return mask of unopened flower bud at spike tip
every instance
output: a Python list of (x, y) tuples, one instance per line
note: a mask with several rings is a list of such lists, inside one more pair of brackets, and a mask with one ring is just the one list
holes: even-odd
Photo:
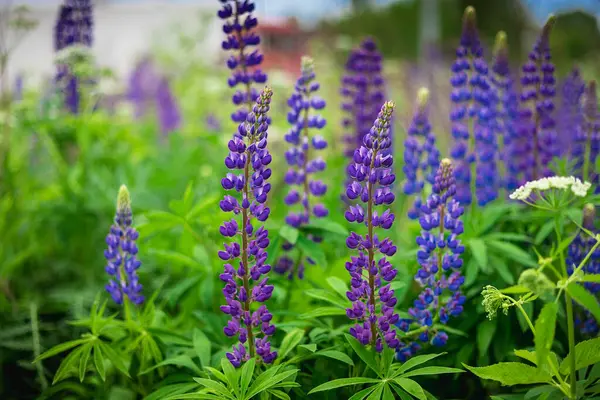
[(448, 158), (443, 158), (440, 163), (443, 166), (447, 167), (452, 165), (452, 161)]
[(314, 59), (308, 56), (302, 56), (301, 61), (301, 70), (304, 71), (312, 71), (314, 68)]
[(417, 102), (419, 107), (421, 108), (426, 107), (429, 100), (429, 97), (430, 93), (428, 89), (429, 88), (423, 87), (419, 89), (417, 96)]
[(545, 41), (549, 40), (549, 36), (555, 24), (556, 20), (556, 16), (552, 14), (550, 14), (546, 22), (543, 27), (542, 32), (542, 37)]
[(117, 200), (117, 210), (119, 211), (130, 210), (131, 208), (131, 204), (130, 195), (126, 185), (121, 185), (121, 186), (118, 193)]
[(584, 206), (583, 211), (583, 224), (582, 224), (585, 229), (592, 230), (594, 229), (594, 221), (596, 216), (596, 212), (595, 207), (593, 204), (589, 203)]
[(476, 11), (474, 7), (472, 6), (468, 6), (467, 8), (466, 6), (463, 16), (463, 24), (475, 27), (476, 25)]
[(503, 56), (507, 55), (508, 50), (507, 41), (507, 36), (505, 32), (500, 30), (497, 34), (495, 39), (494, 52), (495, 57)]

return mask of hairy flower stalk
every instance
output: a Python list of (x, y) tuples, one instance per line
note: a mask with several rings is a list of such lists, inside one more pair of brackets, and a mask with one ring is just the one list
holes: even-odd
[[(402, 319), (396, 325), (407, 334), (404, 336), (408, 339), (417, 334), (421, 342), (430, 342), (435, 346), (443, 346), (448, 338), (447, 333), (436, 327), (437, 323), (446, 324), (450, 318), (461, 314), (466, 297), (461, 293), (460, 288), (464, 281), (461, 271), (463, 263), (461, 256), (465, 249), (458, 237), (463, 233), (463, 224), (460, 218), (465, 211), (454, 197), (457, 191), (452, 165), (450, 159), (443, 159), (437, 171), (432, 193), (422, 207), (419, 220), (422, 230), (416, 241), (419, 246), (417, 257), (420, 267), (414, 279), (424, 288), (422, 292), (409, 310), (410, 319)], [(420, 346), (407, 341), (398, 349), (397, 358), (402, 361), (413, 356)]]
[(598, 102), (596, 90), (596, 81), (591, 81), (586, 87), (582, 102), (583, 115), (584, 119), (579, 130), (575, 131), (575, 142), (573, 145), (572, 156), (576, 161), (576, 168), (582, 179), (598, 184), (598, 174), (595, 170), (595, 165), (600, 149), (600, 120), (598, 112)]
[(382, 57), (374, 41), (370, 38), (366, 38), (357, 49), (352, 50), (345, 65), (345, 73), (342, 79), (341, 95), (343, 99), (342, 110), (345, 116), (342, 120), (342, 124), (345, 131), (344, 140), (347, 145), (345, 153), (347, 157), (352, 158), (355, 150), (362, 145), (364, 136), (369, 133), (373, 122), (377, 117), (381, 106), (385, 98), (385, 83), (382, 73)]
[[(569, 275), (573, 274), (574, 270), (585, 258), (592, 249), (596, 242), (595, 238), (584, 232), (580, 231), (570, 244), (568, 249), (567, 264), (567, 270)], [(592, 314), (586, 309), (582, 309), (575, 313), (575, 323), (578, 327), (583, 335), (595, 337), (600, 331), (598, 323)], [(593, 204), (587, 204), (584, 208), (583, 227), (594, 234), (598, 232), (595, 227), (596, 210)], [(600, 248), (597, 248), (584, 266), (582, 271), (587, 274), (600, 274)], [(600, 292), (600, 283), (586, 282), (582, 284), (599, 302), (598, 295)]]
[(125, 296), (134, 304), (139, 305), (143, 303), (144, 297), (141, 293), (142, 288), (137, 275), (137, 270), (141, 266), (141, 262), (137, 257), (138, 249), (135, 242), (138, 238), (139, 234), (132, 226), (132, 213), (130, 196), (126, 186), (122, 185), (119, 191), (117, 199), (116, 215), (114, 221), (106, 238), (106, 243), (109, 247), (103, 252), (107, 262), (105, 269), (110, 277), (109, 283), (105, 286), (107, 292), (111, 295), (112, 299), (119, 305), (123, 303)]
[(485, 204), (497, 197), (496, 150), (495, 133), (492, 127), (493, 110), (490, 106), (490, 84), (488, 80), (488, 67), (483, 55), (483, 51), (477, 30), (475, 11), (473, 7), (466, 7), (463, 19), (463, 29), (459, 46), (456, 51), (456, 60), (452, 66), (451, 84), (453, 88), (451, 98), (453, 105), (450, 117), (452, 124), (452, 135), (455, 142), (450, 154), (456, 163), (457, 200), (464, 205), (470, 205), (475, 194), (479, 204)]
[[(354, 151), (353, 162), (348, 168), (348, 172), (351, 182), (346, 189), (346, 196), (351, 200), (358, 199), (367, 206), (366, 214), (361, 204), (351, 205), (344, 215), (348, 221), (363, 224), (367, 227), (367, 235), (362, 235), (352, 231), (346, 241), (348, 248), (359, 250), (359, 255), (353, 258), (345, 265), (351, 276), (351, 290), (347, 292), (347, 297), (352, 303), (352, 307), (346, 310), (347, 317), (358, 322), (350, 329), (350, 333), (364, 345), (371, 344), (378, 352), (382, 351), (384, 342), (391, 348), (396, 349), (400, 344), (393, 325), (400, 319), (393, 309), (397, 300), (389, 283), (395, 278), (397, 271), (387, 258), (393, 256), (397, 249), (388, 237), (380, 241), (373, 228), (390, 229), (394, 221), (394, 215), (389, 208), (395, 198), (390, 188), (395, 179), (392, 167), (393, 157), (389, 150), (391, 143), (389, 135), (390, 123), (394, 107), (393, 102), (385, 102), (369, 133), (364, 137), (362, 145)], [(381, 214), (373, 209), (379, 205), (385, 205), (389, 207)], [(376, 260), (377, 252), (382, 255)]]
[[(575, 66), (565, 79), (561, 86), (560, 95), (560, 103), (557, 112), (557, 142), (558, 154), (562, 156), (574, 155), (572, 154), (577, 151), (573, 148), (574, 143), (578, 138), (585, 137), (582, 131), (584, 121), (582, 103), (582, 99), (585, 88), (585, 83), (581, 76), (579, 69)], [(580, 164), (577, 168), (581, 168)]]
[(218, 17), (224, 20), (223, 31), (226, 35), (226, 39), (222, 43), (222, 49), (231, 52), (231, 56), (227, 59), (227, 66), (232, 72), (228, 82), (230, 88), (243, 87), (236, 90), (232, 97), (232, 102), (238, 109), (230, 116), (234, 123), (243, 123), (259, 95), (258, 89), (252, 87), (252, 83), (263, 85), (267, 80), (267, 76), (259, 67), (264, 57), (257, 49), (251, 50), (260, 43), (260, 37), (253, 31), (259, 23), (252, 14), (256, 7), (252, 0), (218, 0), (222, 3), (222, 7), (218, 12)]
[(499, 32), (496, 37), (493, 63), (491, 69), (490, 79), (493, 87), (491, 100), (494, 114), (493, 125), (498, 143), (499, 152), (498, 159), (501, 163), (502, 186), (511, 191), (519, 186), (518, 176), (523, 167), (522, 163), (524, 159), (523, 148), (520, 138), (516, 135), (519, 112), (518, 96), (515, 88), (513, 76), (510, 69), (508, 48), (505, 32)]
[(551, 53), (549, 43), (549, 37), (556, 17), (551, 16), (544, 26), (541, 33), (528, 57), (530, 59), (523, 65), (521, 80), (522, 92), (520, 97), (521, 105), (521, 121), (522, 125), (520, 134), (531, 138), (531, 156), (528, 170), (525, 171), (525, 181), (537, 179), (551, 174), (549, 164), (553, 157), (559, 154), (557, 143), (556, 125), (553, 115), (554, 111), (555, 83), (554, 73), (555, 69), (551, 59)]
[(409, 210), (408, 215), (411, 219), (417, 219), (419, 215), (419, 210), (422, 203), (424, 194), (423, 190), (425, 182), (432, 184), (434, 183), (436, 169), (439, 164), (440, 155), (436, 145), (435, 136), (432, 130), (429, 118), (429, 91), (425, 88), (421, 88), (418, 93), (417, 100), (417, 107), (410, 125), (408, 129), (408, 134), (404, 144), (404, 162), (403, 171), (406, 177), (403, 187), (404, 195), (415, 195), (415, 200), (412, 209)]
[[(324, 196), (328, 187), (320, 180), (311, 179), (309, 175), (324, 171), (327, 163), (320, 157), (311, 159), (312, 153), (326, 148), (327, 143), (321, 135), (310, 135), (311, 130), (320, 130), (325, 126), (326, 120), (320, 115), (316, 113), (311, 114), (311, 110), (322, 110), (325, 106), (325, 102), (322, 98), (315, 95), (319, 88), (319, 84), (315, 80), (313, 60), (307, 57), (302, 57), (301, 76), (296, 83), (294, 92), (287, 102), (291, 109), (288, 115), (288, 122), (293, 126), (285, 136), (285, 140), (292, 146), (286, 153), (286, 161), (290, 167), (285, 176), (285, 183), (291, 186), (284, 200), (288, 206), (301, 205), (301, 212), (290, 211), (286, 218), (286, 223), (291, 226), (297, 228), (309, 222), (311, 216), (321, 218), (328, 215), (328, 211), (322, 203), (313, 204), (310, 199)], [(295, 262), (289, 255), (282, 256), (276, 265), (275, 271), (282, 274), (287, 274), (290, 279), (296, 274), (302, 280), (304, 272), (304, 257), (300, 253)], [(287, 251), (291, 250), (291, 246), (288, 242), (283, 248)], [(318, 242), (322, 239), (311, 235), (312, 240)], [(311, 258), (305, 261), (312, 262)]]
[(267, 257), (266, 249), (269, 244), (268, 231), (262, 226), (256, 227), (252, 220), (256, 219), (260, 223), (267, 220), (270, 210), (265, 204), (271, 186), (267, 181), (271, 174), (271, 170), (268, 166), (272, 159), (267, 147), (267, 116), (270, 106), (273, 91), (269, 88), (265, 88), (258, 98), (251, 112), (247, 114), (246, 121), (240, 124), (236, 133), (228, 144), (229, 154), (225, 159), (225, 164), (232, 172), (222, 179), (222, 185), (225, 190), (234, 191), (241, 197), (241, 205), (237, 197), (226, 195), (220, 203), (220, 210), (242, 216), (241, 226), (235, 218), (225, 222), (220, 228), (220, 233), (225, 237), (234, 239), (231, 243), (224, 245), (224, 250), (219, 251), (218, 256), (227, 262), (219, 279), (226, 283), (223, 292), (227, 304), (220, 309), (231, 317), (224, 329), (224, 333), (230, 337), (237, 337), (240, 343), (233, 347), (233, 353), (227, 353), (227, 357), (234, 366), (238, 367), (245, 361), (258, 355), (267, 364), (273, 362), (278, 353), (272, 352), (268, 339), (275, 331), (275, 326), (270, 324), (272, 317), (264, 304), (252, 311), (253, 304), (265, 302), (272, 296), (273, 286), (269, 285), (266, 275), (271, 269), (270, 265), (265, 264)]

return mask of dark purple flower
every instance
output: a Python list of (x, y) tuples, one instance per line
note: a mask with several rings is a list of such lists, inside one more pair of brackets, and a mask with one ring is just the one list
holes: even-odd
[(561, 157), (572, 155), (574, 151), (573, 146), (574, 142), (573, 138), (577, 138), (585, 135), (582, 134), (584, 119), (582, 105), (582, 99), (585, 88), (585, 82), (582, 77), (578, 68), (574, 67), (561, 84), (560, 91), (560, 100), (557, 111), (557, 148)]
[(107, 263), (105, 269), (111, 278), (105, 288), (112, 298), (118, 304), (122, 304), (126, 296), (136, 305), (142, 304), (145, 297), (141, 294), (142, 286), (137, 275), (137, 269), (142, 265), (137, 257), (138, 249), (136, 244), (139, 234), (132, 226), (132, 212), (129, 192), (124, 184), (120, 189), (118, 194), (116, 215), (114, 221), (106, 238), (106, 243), (108, 247), (104, 252)]
[(222, 42), (222, 49), (231, 53), (226, 63), (231, 72), (228, 83), (231, 88), (237, 88), (232, 97), (233, 104), (238, 108), (231, 116), (233, 122), (238, 123), (244, 122), (259, 94), (258, 90), (252, 86), (253, 82), (263, 86), (267, 80), (267, 75), (259, 68), (264, 57), (256, 47), (260, 42), (260, 38), (254, 31), (259, 22), (252, 14), (256, 7), (252, 0), (220, 0), (222, 7), (218, 12), (218, 17), (224, 20), (223, 29), (226, 37)]
[(581, 177), (584, 180), (598, 184), (598, 172), (595, 171), (596, 160), (600, 151), (600, 120), (598, 110), (598, 104), (595, 81), (591, 81), (585, 88), (582, 103), (582, 112), (583, 120), (575, 132), (572, 150), (572, 156), (575, 161), (576, 175)]
[(129, 76), (126, 96), (129, 102), (131, 102), (134, 108), (134, 114), (136, 118), (140, 118), (147, 114), (152, 106), (157, 97), (158, 86), (161, 81), (160, 77), (151, 58), (149, 57), (143, 57), (136, 65), (134, 69)]
[(258, 98), (250, 113), (246, 114), (246, 121), (240, 124), (237, 131), (228, 144), (229, 154), (225, 160), (226, 166), (231, 170), (222, 181), (223, 189), (237, 193), (240, 199), (227, 194), (220, 204), (221, 210), (241, 217), (241, 221), (234, 219), (225, 222), (220, 228), (222, 235), (233, 240), (218, 253), (219, 258), (227, 262), (219, 279), (226, 283), (223, 292), (226, 302), (220, 309), (231, 317), (223, 332), (228, 336), (238, 338), (240, 343), (227, 356), (234, 366), (239, 367), (241, 363), (257, 355), (266, 363), (271, 363), (276, 357), (277, 353), (271, 351), (267, 338), (274, 334), (275, 327), (270, 323), (272, 318), (265, 305), (260, 305), (253, 313), (250, 306), (254, 303), (263, 303), (271, 297), (274, 287), (268, 284), (267, 274), (272, 268), (266, 263), (267, 255), (266, 249), (269, 244), (268, 232), (261, 224), (254, 221), (263, 222), (268, 218), (270, 210), (264, 203), (271, 186), (267, 181), (271, 174), (270, 168), (271, 156), (267, 148), (267, 114), (270, 107), (272, 92), (270, 88), (265, 88)]
[(155, 98), (157, 107), (157, 111), (160, 129), (162, 135), (165, 136), (181, 127), (181, 114), (175, 97), (173, 94), (167, 78), (161, 78), (156, 91), (156, 96)]
[(433, 184), (436, 170), (439, 163), (439, 159), (440, 155), (435, 142), (435, 136), (431, 129), (431, 125), (429, 119), (429, 91), (423, 87), (418, 94), (416, 110), (408, 130), (404, 145), (404, 162), (403, 171), (406, 177), (403, 188), (404, 194), (409, 195), (416, 195), (413, 208), (407, 213), (412, 220), (418, 218), (419, 210), (422, 200), (423, 189), (425, 182)]
[[(463, 224), (460, 218), (465, 211), (454, 198), (457, 190), (450, 159), (443, 159), (437, 172), (431, 194), (421, 208), (420, 224), (422, 229), (421, 234), (416, 240), (419, 247), (417, 258), (420, 267), (415, 276), (415, 280), (422, 286), (423, 290), (409, 310), (410, 319), (404, 319), (397, 322), (397, 327), (407, 332), (412, 324), (417, 328), (411, 332), (419, 335), (419, 341), (428, 341), (437, 346), (443, 345), (447, 340), (447, 336), (444, 332), (438, 331), (434, 325), (437, 322), (445, 325), (451, 317), (459, 315), (463, 310), (463, 305), (466, 299), (459, 289), (465, 280), (460, 271), (463, 265), (462, 254), (465, 250), (458, 237), (463, 231)], [(403, 361), (414, 354), (411, 344), (407, 344), (397, 352), (397, 358)]]
[[(396, 248), (387, 237), (381, 241), (373, 229), (379, 227), (385, 230), (390, 229), (394, 221), (394, 216), (388, 206), (382, 213), (374, 209), (377, 204), (390, 205), (393, 201), (393, 195), (389, 189), (394, 180), (392, 167), (393, 157), (389, 151), (391, 144), (389, 132), (394, 105), (392, 102), (385, 102), (369, 133), (363, 139), (363, 144), (355, 150), (352, 163), (348, 168), (350, 180), (349, 191), (361, 193), (358, 197), (366, 207), (366, 212), (361, 204), (350, 206), (346, 214), (346, 220), (365, 225), (367, 231), (363, 236), (353, 231), (347, 239), (348, 248), (358, 250), (358, 255), (351, 258), (346, 267), (351, 277), (351, 290), (347, 292), (348, 299), (352, 301), (352, 307), (346, 310), (347, 317), (357, 321), (356, 325), (350, 329), (350, 333), (364, 345), (371, 344), (376, 351), (382, 351), (384, 343), (389, 347), (394, 349), (401, 345), (393, 325), (400, 320), (394, 310), (397, 300), (389, 282), (395, 278), (397, 271), (387, 258), (395, 254)], [(392, 195), (387, 201), (376, 201), (386, 194)]]

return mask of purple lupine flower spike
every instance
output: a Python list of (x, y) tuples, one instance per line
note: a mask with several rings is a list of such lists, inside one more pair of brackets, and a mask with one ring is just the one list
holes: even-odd
[[(454, 198), (457, 191), (451, 160), (443, 159), (436, 174), (431, 194), (421, 209), (419, 221), (422, 229), (421, 234), (416, 240), (419, 247), (417, 257), (420, 267), (414, 279), (423, 287), (423, 291), (414, 302), (414, 307), (409, 309), (410, 319), (402, 319), (396, 324), (402, 331), (407, 332), (413, 324), (416, 329), (412, 332), (419, 332), (419, 341), (428, 342), (435, 346), (443, 346), (449, 337), (445, 332), (435, 327), (436, 323), (446, 324), (451, 316), (458, 316), (463, 310), (463, 305), (466, 299), (459, 289), (465, 280), (460, 271), (463, 264), (461, 257), (464, 247), (458, 238), (463, 231), (463, 224), (460, 218), (465, 211)], [(402, 361), (413, 356), (420, 347), (417, 343), (406, 342), (397, 352), (397, 358)]]
[(576, 175), (581, 176), (582, 179), (598, 184), (598, 174), (595, 170), (596, 161), (600, 148), (600, 116), (598, 112), (598, 102), (596, 90), (596, 81), (591, 81), (585, 88), (582, 103), (583, 122), (580, 130), (576, 132), (575, 138), (572, 150), (572, 156), (575, 161)]
[[(573, 274), (574, 269), (578, 266), (596, 243), (595, 239), (584, 232), (579, 232), (568, 247), (567, 268), (569, 275)], [(582, 334), (586, 336), (596, 337), (600, 331), (598, 323), (591, 313), (586, 309), (580, 309), (578, 304), (575, 304), (577, 311), (575, 321)], [(598, 233), (595, 227), (596, 211), (593, 204), (588, 204), (584, 206), (583, 215), (583, 222), (582, 227), (594, 233)], [(582, 270), (586, 274), (600, 274), (600, 249), (596, 249)], [(582, 285), (598, 300), (598, 295), (600, 292), (600, 283), (586, 282)]]
[(142, 286), (139, 282), (137, 271), (141, 265), (141, 261), (137, 257), (138, 249), (136, 244), (139, 234), (132, 226), (132, 213), (130, 196), (126, 186), (122, 185), (118, 194), (116, 215), (114, 221), (106, 238), (106, 243), (109, 247), (103, 252), (107, 261), (106, 271), (110, 277), (109, 283), (105, 287), (107, 291), (111, 296), (115, 303), (122, 304), (126, 295), (133, 304), (140, 305), (144, 302), (144, 296), (141, 294)]
[(168, 79), (163, 77), (159, 82), (155, 95), (160, 129), (162, 135), (166, 136), (170, 133), (178, 129), (181, 125), (181, 115), (177, 101), (172, 91)]
[(559, 151), (559, 157), (571, 155), (575, 152), (572, 148), (573, 144), (582, 134), (584, 119), (582, 105), (582, 99), (585, 88), (585, 83), (578, 68), (574, 67), (562, 83), (560, 93), (560, 102), (557, 111), (557, 147)]
[(271, 266), (265, 263), (267, 259), (266, 249), (269, 244), (268, 232), (260, 223), (266, 221), (270, 212), (265, 203), (272, 184), (266, 182), (271, 175), (271, 170), (268, 166), (272, 159), (267, 147), (267, 114), (270, 108), (272, 93), (271, 88), (265, 88), (258, 97), (250, 113), (246, 114), (246, 121), (240, 124), (232, 140), (228, 142), (229, 153), (225, 160), (225, 164), (231, 171), (221, 181), (224, 190), (235, 192), (238, 196), (226, 195), (220, 203), (221, 210), (241, 217), (241, 222), (234, 218), (220, 226), (220, 232), (224, 237), (233, 239), (218, 254), (223, 261), (227, 261), (220, 279), (226, 283), (223, 292), (226, 302), (220, 309), (231, 317), (224, 329), (224, 333), (230, 337), (237, 337), (240, 343), (233, 347), (233, 352), (227, 353), (227, 357), (234, 366), (238, 367), (244, 362), (257, 355), (267, 364), (273, 362), (277, 355), (271, 349), (268, 337), (274, 334), (275, 326), (270, 324), (272, 317), (264, 304), (251, 313), (251, 304), (256, 303), (263, 303), (271, 297), (274, 287), (268, 284), (267, 273), (271, 270)]
[(524, 147), (517, 135), (517, 127), (519, 115), (519, 104), (513, 76), (510, 69), (506, 36), (505, 32), (499, 32), (496, 37), (493, 64), (491, 70), (491, 81), (493, 86), (492, 95), (492, 102), (495, 116), (493, 123), (500, 151), (497, 159), (502, 162), (503, 171), (503, 180), (502, 184), (509, 192), (519, 187), (519, 173), (524, 168), (522, 164)]
[(530, 59), (523, 65), (521, 80), (522, 92), (520, 98), (521, 103), (522, 135), (532, 138), (530, 167), (525, 172), (524, 180), (528, 181), (551, 175), (549, 164), (553, 158), (559, 154), (557, 143), (556, 126), (553, 115), (554, 111), (555, 83), (554, 72), (555, 68), (552, 62), (549, 41), (550, 34), (556, 18), (552, 15), (544, 26), (541, 33), (528, 57)]
[[(453, 88), (451, 98), (453, 105), (450, 117), (452, 124), (452, 135), (454, 139), (454, 145), (451, 151), (451, 156), (456, 161), (457, 200), (466, 205), (471, 204), (473, 195), (477, 195), (478, 204), (485, 204), (495, 198), (497, 190), (495, 164), (496, 155), (495, 134), (491, 128), (493, 115), (490, 105), (490, 85), (488, 81), (488, 68), (483, 55), (483, 51), (477, 30), (475, 9), (467, 6), (463, 19), (463, 27), (460, 44), (456, 51), (456, 60), (452, 67), (451, 84)], [(477, 176), (473, 177), (473, 169), (476, 165)], [(472, 123), (473, 133), (469, 130)]]
[(422, 201), (423, 188), (425, 183), (433, 184), (437, 167), (439, 163), (440, 154), (436, 146), (434, 132), (433, 134), (429, 118), (429, 91), (425, 88), (421, 88), (418, 93), (417, 100), (417, 107), (410, 125), (408, 129), (408, 134), (404, 144), (404, 162), (403, 171), (406, 177), (403, 188), (404, 194), (409, 195), (416, 195), (413, 207), (408, 212), (409, 218), (414, 219), (418, 218), (420, 208)]
[[(389, 238), (380, 240), (373, 230), (378, 227), (384, 230), (390, 229), (394, 221), (394, 216), (389, 207), (394, 202), (394, 195), (390, 188), (395, 179), (392, 167), (393, 157), (389, 150), (391, 143), (389, 133), (394, 103), (385, 102), (369, 133), (363, 139), (363, 144), (355, 150), (352, 164), (347, 168), (351, 182), (348, 186), (346, 194), (350, 200), (360, 199), (366, 206), (366, 212), (360, 203), (349, 207), (345, 214), (347, 221), (366, 225), (367, 233), (362, 235), (352, 231), (346, 241), (348, 248), (358, 250), (358, 256), (354, 256), (345, 265), (351, 276), (351, 290), (347, 292), (348, 299), (352, 301), (352, 307), (346, 310), (347, 316), (358, 323), (349, 330), (351, 334), (364, 345), (372, 345), (378, 352), (382, 351), (384, 343), (395, 350), (400, 344), (393, 326), (399, 320), (399, 316), (393, 311), (397, 300), (389, 283), (395, 278), (397, 271), (387, 258), (395, 255), (396, 249)], [(373, 209), (380, 205), (388, 206), (382, 213)]]
[(263, 84), (267, 82), (267, 76), (259, 67), (263, 60), (263, 56), (258, 49), (251, 50), (260, 43), (260, 38), (254, 31), (259, 22), (252, 14), (256, 7), (252, 0), (220, 0), (222, 7), (218, 12), (218, 17), (224, 20), (223, 31), (227, 36), (222, 43), (222, 49), (231, 53), (226, 63), (228, 67), (232, 72), (228, 82), (231, 88), (242, 87), (234, 92), (231, 100), (238, 109), (231, 116), (234, 123), (245, 123), (247, 115), (251, 110), (259, 94), (258, 90), (252, 87), (252, 83)]
[[(286, 218), (286, 223), (291, 226), (297, 228), (309, 222), (311, 216), (319, 219), (328, 215), (328, 209), (321, 203), (311, 201), (326, 194), (327, 187), (321, 180), (311, 179), (310, 175), (324, 171), (327, 163), (320, 157), (313, 158), (313, 154), (327, 147), (327, 141), (320, 135), (310, 135), (311, 130), (320, 130), (325, 126), (326, 120), (320, 115), (311, 111), (322, 110), (325, 106), (325, 101), (315, 94), (319, 88), (319, 84), (315, 80), (313, 60), (307, 57), (302, 57), (301, 76), (296, 83), (294, 92), (288, 100), (288, 104), (291, 110), (288, 114), (288, 122), (293, 126), (285, 136), (285, 140), (292, 146), (286, 153), (286, 160), (290, 167), (285, 176), (285, 182), (291, 187), (283, 201), (289, 206), (300, 205), (301, 210), (297, 212), (290, 211)], [(290, 280), (297, 272), (298, 278), (303, 279), (305, 261), (301, 253), (295, 262), (287, 254), (280, 258), (275, 268), (276, 273), (287, 274)], [(311, 235), (309, 239), (319, 242), (322, 238)], [(284, 250), (291, 250), (291, 245), (285, 244)]]

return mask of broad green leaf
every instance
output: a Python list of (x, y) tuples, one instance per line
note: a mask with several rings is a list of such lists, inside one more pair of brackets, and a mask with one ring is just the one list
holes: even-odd
[(335, 222), (325, 218), (321, 218), (317, 219), (312, 219), (310, 223), (302, 225), (302, 229), (307, 230), (319, 230), (332, 233), (343, 236), (348, 236), (349, 232), (345, 227)]
[(515, 285), (500, 290), (501, 293), (508, 294), (523, 294), (531, 292), (530, 289), (524, 286), (516, 285)]
[(158, 368), (169, 365), (187, 368), (193, 371), (200, 376), (203, 373), (193, 361), (190, 356), (184, 355), (179, 355), (171, 358), (168, 358), (156, 364), (151, 367), (144, 370), (137, 374), (140, 376), (144, 375)]
[(384, 389), (382, 400), (395, 400), (395, 398), (390, 388), (390, 385), (385, 384)]
[(442, 355), (447, 353), (441, 353), (439, 354), (431, 354), (419, 355), (409, 359), (405, 362), (395, 371), (394, 376), (398, 376), (404, 372), (409, 370), (412, 368), (427, 362)]
[(270, 388), (275, 386), (281, 382), (292, 376), (296, 374), (300, 370), (294, 369), (279, 373), (257, 384), (257, 381), (255, 381), (246, 397), (251, 398), (257, 394)]
[(347, 400), (363, 400), (377, 388), (377, 386), (371, 386), (357, 392), (351, 397)]
[(283, 360), (302, 340), (304, 338), (305, 332), (303, 329), (298, 328), (293, 330), (286, 334), (282, 341), (279, 351), (278, 356), (279, 360)]
[(317, 350), (317, 345), (313, 343), (311, 344), (305, 344), (297, 346), (300, 348), (306, 349), (308, 352), (313, 353)]
[(292, 227), (288, 225), (283, 225), (279, 230), (279, 235), (289, 243), (292, 245), (295, 245), (298, 239), (299, 235), (299, 231), (295, 228)]
[(368, 348), (363, 345), (355, 338), (348, 334), (344, 334), (347, 340), (355, 352), (367, 366), (377, 373), (378, 376), (381, 376), (381, 372), (379, 368), (375, 359), (374, 353), (374, 349)]
[(591, 313), (592, 313), (598, 323), (600, 323), (600, 306), (596, 297), (593, 295), (582, 286), (576, 283), (572, 283), (567, 286), (566, 290), (571, 296), (574, 300), (585, 308)]
[(206, 335), (202, 331), (198, 329), (194, 329), (193, 340), (193, 344), (196, 354), (200, 360), (201, 366), (204, 367), (210, 366), (211, 354), (211, 342)]
[(549, 356), (554, 339), (558, 306), (554, 301), (545, 305), (539, 315), (535, 323), (535, 333), (534, 338), (536, 353), (536, 359), (538, 368), (543, 368), (547, 363), (548, 356)]
[(269, 390), (268, 393), (273, 396), (279, 399), (284, 400), (291, 400), (290, 396), (286, 393), (280, 390)]
[(489, 347), (496, 331), (497, 325), (497, 319), (492, 320), (487, 320), (481, 323), (477, 327), (477, 334), (476, 338), (479, 355), (481, 357), (487, 354)]
[[(586, 340), (579, 343), (575, 346), (576, 362), (576, 369), (578, 370), (597, 363), (600, 363), (600, 338), (593, 338), (595, 339)], [(560, 372), (564, 374), (570, 373), (570, 360), (572, 356), (570, 353), (562, 362), (560, 366)]]
[(103, 356), (99, 345), (98, 344), (94, 344), (93, 349), (93, 356), (94, 364), (103, 382), (104, 381), (106, 380), (106, 376)]
[(398, 377), (393, 380), (397, 383), (407, 392), (415, 397), (420, 400), (428, 400), (423, 389), (418, 383), (410, 379), (402, 377)]
[(82, 338), (84, 339), (79, 339), (63, 343), (53, 347), (36, 358), (33, 362), (35, 363), (42, 360), (53, 356), (63, 352), (81, 344), (88, 342), (94, 338)]
[(486, 242), (489, 248), (499, 254), (506, 258), (512, 259), (521, 265), (536, 267), (537, 263), (530, 254), (526, 252), (519, 247), (511, 243), (494, 240), (490, 240)]
[(524, 400), (538, 400), (546, 398), (550, 394), (554, 392), (558, 393), (559, 390), (555, 387), (550, 385), (541, 386), (535, 387), (528, 391), (524, 396)]
[(393, 390), (394, 390), (401, 400), (413, 400), (413, 397), (407, 393), (395, 382), (393, 382), (393, 383), (391, 386)]
[(342, 352), (335, 350), (324, 350), (316, 353), (317, 356), (321, 356), (330, 358), (338, 360), (343, 362), (349, 365), (354, 365), (353, 360), (346, 354)]
[(194, 378), (194, 382), (195, 381), (202, 386), (207, 388), (228, 399), (236, 399), (231, 394), (227, 388), (222, 383), (208, 379), (202, 378)]
[(250, 358), (244, 365), (242, 369), (241, 374), (240, 387), (242, 395), (245, 395), (248, 389), (252, 379), (255, 368), (256, 363), (255, 358)]
[(239, 376), (236, 370), (231, 363), (227, 358), (221, 358), (221, 367), (224, 374), (225, 375), (230, 386), (234, 388), (234, 390), (239, 390), (238, 380)]
[(338, 388), (346, 386), (365, 384), (369, 383), (374, 384), (380, 383), (382, 381), (375, 379), (371, 378), (359, 377), (354, 377), (352, 378), (346, 378), (338, 379), (330, 381), (318, 386), (310, 391), (309, 394)]
[(328, 284), (342, 299), (347, 300), (347, 296), (346, 294), (349, 290), (347, 283), (341, 279), (337, 277), (331, 276), (333, 277), (328, 277), (326, 280)]
[(425, 367), (410, 371), (406, 373), (401, 375), (401, 377), (407, 377), (427, 375), (434, 375), (452, 373), (461, 373), (466, 372), (460, 369), (447, 367), (432, 366), (430, 367)]
[(79, 376), (80, 382), (83, 382), (87, 369), (88, 362), (91, 355), (92, 350), (93, 346), (93, 342), (89, 342), (82, 346), (82, 353), (80, 358), (79, 369)]
[(380, 384), (376, 386), (375, 385), (375, 389), (367, 398), (367, 400), (380, 400), (381, 395), (382, 396), (384, 385), (383, 383)]
[(203, 369), (206, 369), (208, 371), (215, 377), (221, 381), (227, 383), (229, 383), (227, 377), (220, 371), (214, 368), (210, 367), (206, 367)]
[(581, 282), (585, 282), (600, 283), (600, 274), (585, 274), (580, 280)]
[(299, 235), (296, 245), (306, 256), (311, 258), (315, 263), (317, 265), (324, 268), (327, 264), (326, 256), (321, 246), (305, 237)]
[(330, 292), (322, 289), (308, 289), (302, 293), (306, 295), (315, 299), (322, 300), (327, 302), (335, 306), (342, 308), (348, 308), (351, 304), (349, 300), (344, 301), (344, 300), (339, 298), (336, 294)]
[(548, 383), (551, 381), (551, 376), (547, 372), (525, 364), (516, 362), (503, 362), (498, 364), (482, 367), (471, 367), (465, 364), (463, 366), (482, 379), (488, 379), (500, 382), (503, 386), (509, 386), (521, 384)]
[(148, 249), (148, 253), (154, 258), (155, 258), (160, 262), (164, 264), (172, 264), (194, 268), (194, 269), (198, 270), (202, 269), (202, 265), (198, 261), (193, 258), (179, 252), (170, 250), (156, 249)]
[(321, 317), (326, 316), (339, 316), (346, 315), (345, 309), (336, 307), (319, 307), (311, 311), (300, 315), (299, 318), (302, 319), (309, 319)]
[(129, 373), (121, 356), (117, 353), (108, 345), (100, 341), (100, 346), (102, 353), (106, 356), (116, 369), (117, 369), (126, 376), (130, 377)]
[(473, 258), (475, 259), (479, 266), (483, 269), (487, 269), (488, 265), (488, 261), (487, 250), (485, 242), (481, 239), (473, 238), (468, 241), (468, 245), (472, 253)]

